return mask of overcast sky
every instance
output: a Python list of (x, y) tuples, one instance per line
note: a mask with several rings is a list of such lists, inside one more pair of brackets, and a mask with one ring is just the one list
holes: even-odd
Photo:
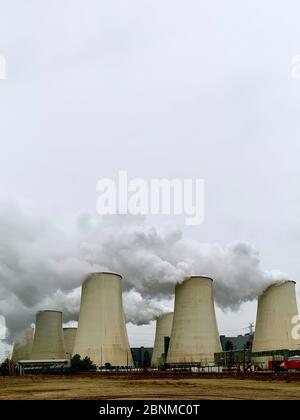
[[(0, 80), (0, 195), (33, 202), (39, 209), (55, 218), (69, 220), (82, 213), (95, 213), (97, 179), (116, 176), (119, 170), (127, 170), (130, 177), (153, 178), (201, 178), (205, 180), (205, 220), (201, 226), (186, 227), (180, 217), (149, 217), (148, 223), (157, 226), (170, 222), (180, 225), (185, 237), (203, 242), (224, 244), (236, 240), (247, 240), (259, 250), (263, 267), (287, 272), (293, 280), (300, 279), (299, 252), (300, 231), (299, 218), (300, 210), (299, 119), (300, 81), (291, 77), (291, 58), (300, 53), (299, 0), (271, 0), (244, 2), (237, 0), (187, 0), (119, 0), (42, 0), (0, 0), (0, 52), (7, 62), (7, 80)], [(242, 306), (239, 314), (217, 311), (220, 331), (243, 328), (255, 319), (256, 304), (251, 303)], [(153, 338), (153, 324), (147, 327), (128, 327), (132, 345), (151, 345)]]

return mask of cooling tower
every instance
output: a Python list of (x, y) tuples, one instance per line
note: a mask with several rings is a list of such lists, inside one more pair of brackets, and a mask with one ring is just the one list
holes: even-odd
[(63, 328), (64, 342), (65, 346), (66, 356), (67, 358), (71, 358), (73, 354), (73, 349), (74, 347), (77, 330), (77, 328)]
[(292, 330), (295, 324), (292, 324), (293, 317), (298, 314), (294, 281), (288, 281), (283, 283), (276, 283), (268, 287), (258, 299), (256, 326), (252, 348), (252, 352), (259, 352), (284, 349), (292, 350), (299, 349), (300, 341), (292, 338)]
[(41, 360), (64, 359), (66, 358), (62, 325), (62, 312), (47, 310), (38, 312), (36, 316), (36, 326), (32, 349), (31, 360)]
[(127, 334), (122, 301), (122, 276), (112, 273), (93, 273), (83, 282), (79, 321), (73, 354), (78, 354), (82, 357), (88, 356), (96, 365), (103, 366), (108, 363), (113, 366), (133, 366), (133, 362)]
[(32, 328), (28, 328), (24, 333), (20, 339), (15, 342), (13, 348), (12, 359), (13, 363), (16, 363), (21, 360), (30, 360), (31, 358), (32, 348), (34, 336), (34, 329)]
[(173, 312), (171, 313), (167, 313), (159, 316), (156, 322), (156, 330), (154, 346), (151, 363), (151, 367), (156, 367), (160, 364), (160, 360), (164, 351), (164, 338), (171, 336), (172, 325), (173, 321)]
[(170, 344), (167, 359), (167, 364), (186, 363), (210, 363), (214, 362), (214, 352), (222, 352), (216, 319), (213, 295), (213, 280), (205, 276), (193, 276), (184, 280), (181, 284), (177, 284), (175, 288), (175, 306), (172, 330)]

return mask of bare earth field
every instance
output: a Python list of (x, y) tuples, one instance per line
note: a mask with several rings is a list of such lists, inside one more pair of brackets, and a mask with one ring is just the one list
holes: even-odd
[(0, 400), (11, 399), (91, 399), (95, 400), (108, 399), (198, 399), (237, 399), (300, 399), (300, 378), (284, 379), (271, 378), (252, 379), (229, 377), (218, 378), (214, 377), (197, 377), (166, 375), (160, 377), (116, 375), (92, 375), (60, 376), (35, 376), (13, 377), (0, 377)]

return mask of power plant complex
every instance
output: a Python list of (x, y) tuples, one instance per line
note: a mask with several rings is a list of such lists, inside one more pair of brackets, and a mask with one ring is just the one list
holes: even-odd
[(44, 310), (37, 313), (35, 327), (25, 331), (23, 338), (14, 344), (12, 360), (24, 370), (28, 366), (35, 366), (54, 364), (70, 365), (71, 356), (78, 355), (82, 358), (88, 357), (98, 369), (126, 368), (130, 369), (148, 367), (156, 370), (162, 368), (172, 370), (182, 368), (188, 368), (228, 370), (233, 365), (239, 365), (245, 370), (261, 370), (287, 366), (284, 363), (299, 361), (300, 369), (300, 340), (294, 326), (299, 321), (294, 280), (271, 284), (258, 298), (257, 316), (255, 333), (240, 337), (234, 349), (231, 341), (222, 335), (220, 340), (215, 311), (213, 278), (205, 276), (191, 276), (176, 284), (174, 312), (162, 314), (156, 319), (156, 331), (153, 352), (151, 348), (130, 349), (126, 327), (122, 298), (122, 276), (114, 273), (102, 272), (90, 274), (83, 283), (82, 289), (78, 328), (63, 328), (62, 312), (51, 310)]

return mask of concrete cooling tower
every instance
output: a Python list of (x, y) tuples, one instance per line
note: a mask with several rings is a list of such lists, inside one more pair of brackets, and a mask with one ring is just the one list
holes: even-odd
[(216, 319), (213, 295), (213, 279), (203, 276), (193, 276), (184, 280), (181, 284), (177, 284), (175, 288), (175, 306), (172, 330), (170, 344), (167, 359), (167, 364), (188, 363), (200, 363), (204, 364), (214, 362), (214, 352), (222, 352)]
[(66, 356), (67, 358), (71, 358), (73, 356), (73, 352), (75, 341), (77, 330), (77, 328), (63, 328), (64, 342), (65, 346)]
[(34, 336), (34, 329), (32, 328), (28, 328), (24, 333), (14, 344), (13, 348), (12, 359), (13, 363), (16, 363), (21, 360), (30, 360), (31, 358), (32, 348)]
[(167, 313), (159, 316), (156, 322), (156, 331), (154, 347), (152, 356), (151, 365), (153, 367), (157, 367), (160, 363), (160, 361), (165, 349), (164, 340), (165, 337), (170, 337), (172, 328), (173, 318), (173, 312), (171, 313)]
[(38, 312), (36, 316), (36, 326), (32, 349), (31, 360), (43, 360), (62, 359), (66, 359), (62, 323), (62, 312), (47, 310)]
[(79, 321), (73, 354), (78, 354), (82, 357), (88, 356), (96, 365), (104, 366), (107, 363), (113, 366), (133, 366), (133, 362), (127, 334), (122, 301), (122, 276), (112, 273), (93, 273), (83, 282)]
[(299, 339), (292, 338), (292, 329), (296, 326), (292, 322), (293, 317), (297, 316), (298, 312), (295, 289), (295, 281), (288, 281), (283, 283), (276, 283), (268, 287), (258, 299), (256, 326), (252, 348), (252, 352), (259, 352), (284, 349), (291, 350), (300, 349), (300, 344)]

